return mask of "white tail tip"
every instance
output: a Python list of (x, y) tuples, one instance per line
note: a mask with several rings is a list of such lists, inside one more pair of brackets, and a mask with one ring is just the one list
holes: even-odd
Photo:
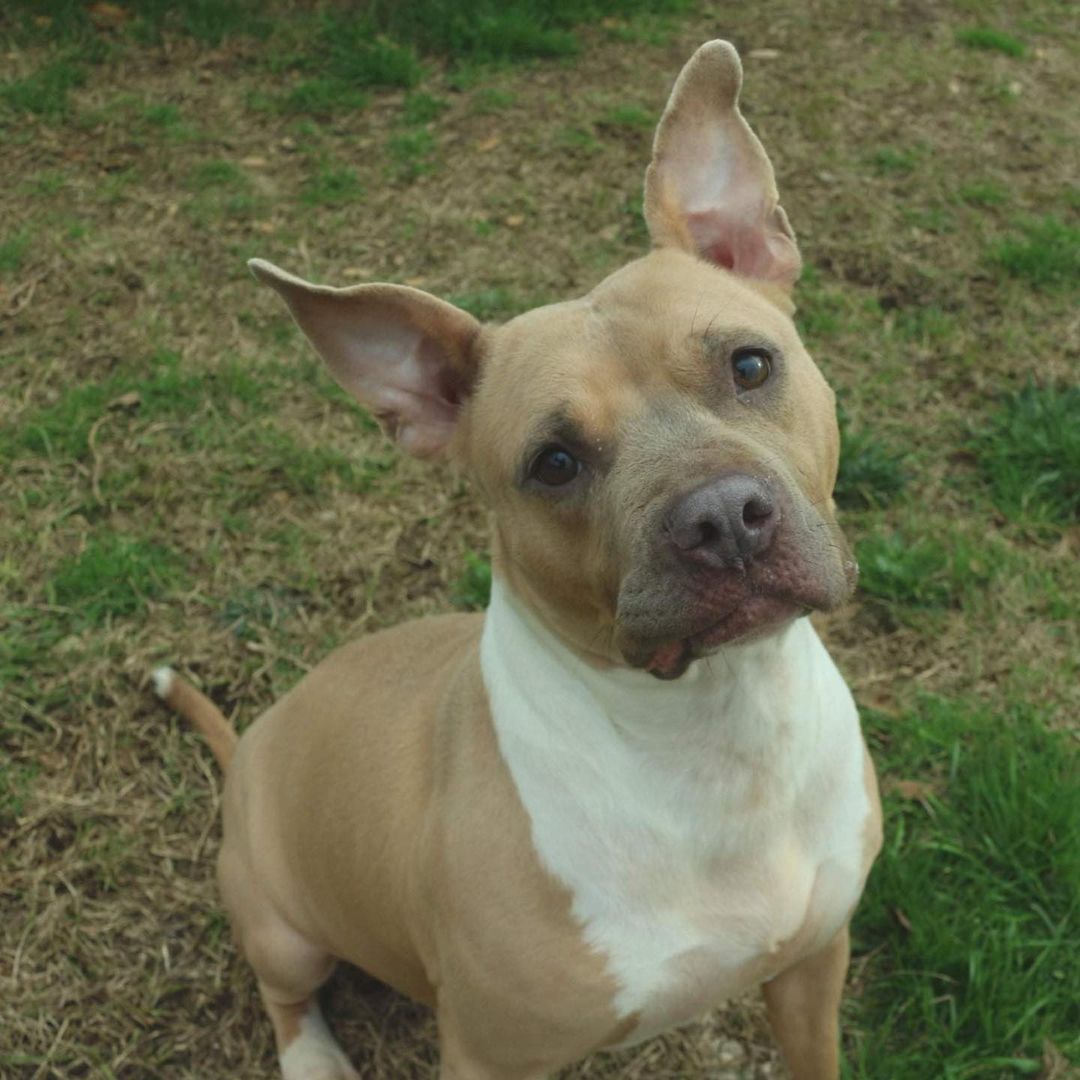
[(176, 674), (170, 666), (163, 666), (156, 669), (152, 672), (152, 679), (155, 693), (160, 698), (164, 700), (168, 697), (170, 691)]

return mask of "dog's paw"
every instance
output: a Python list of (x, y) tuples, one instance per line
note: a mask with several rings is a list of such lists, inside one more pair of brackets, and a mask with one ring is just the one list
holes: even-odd
[(352, 1066), (327, 1027), (320, 1013), (313, 1009), (301, 1020), (299, 1033), (280, 1056), (279, 1060), (284, 1080), (361, 1080), (360, 1075)]

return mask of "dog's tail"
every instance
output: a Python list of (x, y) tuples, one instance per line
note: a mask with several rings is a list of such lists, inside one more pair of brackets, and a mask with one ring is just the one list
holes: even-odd
[(204, 737), (222, 769), (226, 769), (231, 759), (239, 738), (226, 718), (213, 702), (175, 672), (172, 668), (165, 666), (155, 670), (152, 675), (154, 689), (158, 697), (188, 720)]

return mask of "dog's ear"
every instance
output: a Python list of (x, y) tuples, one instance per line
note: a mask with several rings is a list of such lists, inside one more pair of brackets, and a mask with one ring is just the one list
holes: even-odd
[(644, 206), (645, 216), (654, 245), (679, 247), (740, 275), (791, 287), (799, 276), (801, 260), (792, 229), (779, 202), (773, 170), (764, 149), (737, 107), (743, 73), (737, 52), (730, 43), (716, 39), (701, 46), (680, 73), (656, 132), (652, 160), (646, 174)]
[(247, 264), (255, 276), (283, 296), (295, 320), (326, 363), (337, 382), (371, 411), (388, 433), (407, 451), (423, 458), (444, 450), (451, 440), (462, 401), (470, 394), (476, 375), (476, 343), (482, 325), (464, 311), (425, 292), (405, 286), (375, 284), (339, 289), (311, 284), (257, 258)]

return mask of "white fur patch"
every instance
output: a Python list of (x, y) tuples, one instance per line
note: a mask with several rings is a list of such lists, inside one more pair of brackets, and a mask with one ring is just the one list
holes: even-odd
[(173, 682), (176, 674), (170, 666), (161, 666), (153, 671), (151, 676), (153, 683), (155, 694), (163, 700), (167, 698), (171, 690)]
[(328, 1028), (317, 1006), (313, 1004), (300, 1022), (300, 1032), (279, 1057), (279, 1061), (284, 1080), (360, 1080), (359, 1074), (354, 1070)]
[(851, 695), (811, 625), (803, 618), (773, 638), (725, 648), (711, 659), (696, 662), (678, 682), (660, 682), (642, 671), (594, 669), (578, 658), (496, 581), (481, 643), (481, 662), (499, 745), (530, 818), (534, 845), (543, 866), (568, 887), (587, 942), (605, 956), (618, 988), (614, 1005), (621, 1018), (639, 1012), (635, 1040), (672, 1026), (776, 973), (769, 956), (810, 920), (816, 925), (807, 952), (823, 946), (844, 923), (863, 886), (863, 826), (870, 808), (863, 781), (863, 745)]

